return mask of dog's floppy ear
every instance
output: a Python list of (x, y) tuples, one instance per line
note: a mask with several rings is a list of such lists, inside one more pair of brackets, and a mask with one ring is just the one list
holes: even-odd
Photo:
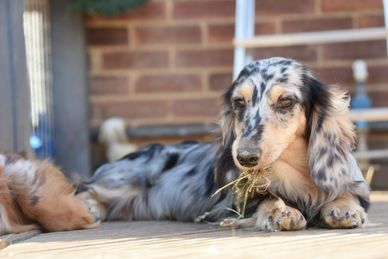
[(215, 176), (216, 182), (219, 187), (223, 186), (233, 179), (228, 179), (231, 178), (237, 177), (236, 171), (236, 167), (233, 160), (232, 155), (232, 146), (235, 139), (234, 126), (234, 116), (233, 111), (231, 105), (231, 100), (230, 100), (234, 86), (233, 84), (229, 89), (224, 96), (223, 110), (220, 116), (220, 127), (222, 140), (221, 145), (219, 152), (216, 166), (215, 171)]
[(349, 117), (349, 96), (344, 92), (339, 91), (336, 87), (324, 85), (312, 76), (306, 76), (304, 82), (306, 89), (306, 101), (305, 105), (307, 122), (306, 127), (306, 137), (309, 144), (308, 147), (309, 150), (308, 159), (311, 177), (317, 186), (331, 193), (335, 192), (338, 193), (343, 192), (346, 185), (351, 179), (351, 173), (348, 164), (348, 158), (355, 143), (354, 127)]
[(222, 138), (222, 144), (225, 148), (232, 145), (235, 138), (234, 127), (234, 116), (233, 112), (230, 107), (229, 108), (227, 104), (224, 104), (224, 108), (222, 114), (221, 113), (220, 123)]

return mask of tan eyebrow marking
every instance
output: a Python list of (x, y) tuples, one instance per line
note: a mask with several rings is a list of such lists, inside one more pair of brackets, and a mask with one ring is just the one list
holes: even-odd
[(269, 89), (268, 94), (269, 97), (271, 101), (276, 102), (281, 95), (282, 95), (286, 92), (284, 88), (279, 85), (275, 85)]
[(239, 92), (239, 94), (245, 98), (245, 100), (250, 100), (252, 96), (253, 88), (252, 86), (248, 84), (244, 84), (241, 88)]

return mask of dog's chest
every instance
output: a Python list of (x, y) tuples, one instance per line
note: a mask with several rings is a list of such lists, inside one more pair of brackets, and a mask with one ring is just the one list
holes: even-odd
[(279, 159), (275, 164), (274, 169), (270, 178), (270, 192), (281, 196), (286, 199), (290, 201), (296, 202), (301, 200), (305, 200), (309, 196), (315, 196), (316, 189), (309, 175), (307, 166), (297, 166), (281, 159)]

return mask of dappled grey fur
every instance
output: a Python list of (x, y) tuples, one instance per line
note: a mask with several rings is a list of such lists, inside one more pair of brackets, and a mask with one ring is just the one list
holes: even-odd
[[(253, 62), (246, 66), (225, 94), (220, 126), (222, 141), (209, 144), (185, 143), (174, 145), (150, 145), (117, 161), (100, 167), (89, 181), (85, 183), (86, 191), (85, 199), (99, 203), (101, 219), (136, 219), (140, 220), (161, 219), (192, 221), (208, 211), (206, 220), (219, 220), (231, 214), (229, 208), (236, 209), (233, 192), (227, 189), (213, 196), (216, 190), (237, 178), (241, 170), (268, 165), (274, 163), (274, 169), (269, 177), (271, 183), (264, 193), (255, 193), (248, 202), (246, 216), (251, 215), (263, 199), (275, 196), (291, 206), (301, 211), (309, 222), (328, 215), (320, 215), (323, 206), (334, 202), (343, 195), (358, 199), (362, 210), (367, 210), (369, 205), (369, 190), (351, 153), (354, 144), (353, 127), (348, 117), (348, 102), (344, 94), (338, 94), (335, 88), (328, 87), (319, 82), (305, 66), (291, 59), (279, 58), (272, 58)], [(238, 159), (238, 155), (249, 152), (257, 156), (257, 160)], [(293, 147), (296, 132), (304, 144), (299, 148)], [(259, 164), (265, 157), (263, 147), (272, 155), (263, 164)], [(272, 97), (271, 92), (278, 85), (280, 96)], [(293, 162), (299, 162), (297, 166), (293, 168)], [(263, 141), (267, 141), (266, 145), (262, 145)]]
[(196, 144), (190, 143), (174, 145), (161, 145), (157, 144), (148, 146), (117, 161), (100, 167), (86, 185), (88, 188), (95, 189), (103, 188), (107, 192), (116, 190), (126, 186), (132, 190), (136, 190), (134, 194), (126, 195), (131, 191), (125, 190), (120, 197), (115, 196), (112, 200), (107, 200), (108, 213), (107, 219), (170, 219), (182, 221), (192, 221), (206, 212), (212, 212), (206, 220), (213, 220), (231, 213), (226, 209), (233, 206), (232, 192), (211, 196), (217, 189), (214, 179), (214, 163), (216, 159), (218, 146), (210, 144)]

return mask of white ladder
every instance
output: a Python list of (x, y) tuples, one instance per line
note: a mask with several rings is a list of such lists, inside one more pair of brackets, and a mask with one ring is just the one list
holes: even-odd
[(384, 5), (385, 28), (375, 28), (357, 29), (339, 30), (312, 32), (292, 33), (274, 35), (267, 35), (255, 36), (254, 32), (255, 22), (255, 0), (236, 0), (236, 16), (235, 29), (234, 50), (234, 66), (233, 77), (236, 78), (244, 66), (253, 59), (246, 52), (246, 48), (259, 47), (276, 47), (298, 45), (304, 45), (330, 43), (342, 42), (363, 41), (379, 39), (387, 39), (387, 53), (388, 51), (388, 0), (382, 0)]

